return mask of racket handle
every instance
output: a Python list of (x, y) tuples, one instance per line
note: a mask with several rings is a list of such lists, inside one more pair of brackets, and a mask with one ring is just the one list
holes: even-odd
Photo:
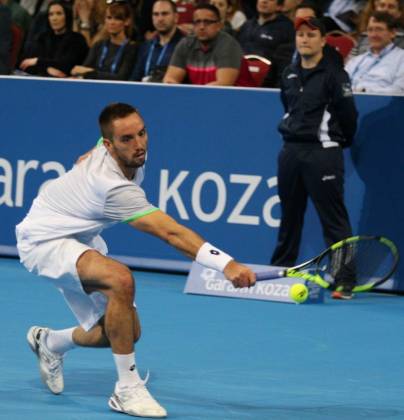
[(267, 280), (276, 279), (284, 277), (285, 271), (285, 270), (276, 269), (273, 269), (269, 270), (257, 272), (256, 273), (256, 281), (263, 281)]

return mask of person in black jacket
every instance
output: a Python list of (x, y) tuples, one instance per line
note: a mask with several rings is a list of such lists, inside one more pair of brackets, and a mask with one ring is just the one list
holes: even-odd
[(86, 41), (82, 35), (72, 31), (73, 17), (71, 7), (65, 2), (56, 0), (49, 3), (47, 15), (48, 17), (48, 28), (45, 32), (41, 32), (32, 44), (31, 51), (26, 51), (25, 58), (20, 64), (20, 69), (26, 72), (34, 75), (43, 76), (64, 77), (69, 74), (74, 65), (81, 63), (86, 56), (88, 49)]
[[(271, 264), (281, 266), (293, 266), (296, 262), (298, 254), (305, 211), (308, 197), (312, 200), (321, 221), (325, 241), (327, 246), (352, 235), (348, 214), (344, 204), (344, 165), (342, 148), (348, 146), (352, 143), (357, 124), (357, 112), (353, 98), (349, 77), (341, 67), (336, 67), (324, 56), (323, 49), (325, 42), (325, 28), (321, 21), (315, 18), (298, 18), (295, 23), (296, 33), (296, 45), (300, 59), (286, 68), (283, 74), (281, 84), (281, 98), (286, 112), (278, 128), (283, 137), (284, 144), (278, 159), (278, 191), (281, 202), (282, 217), (277, 246), (273, 254)], [(342, 291), (333, 292), (333, 297), (348, 299), (352, 297), (353, 278), (336, 279)]]

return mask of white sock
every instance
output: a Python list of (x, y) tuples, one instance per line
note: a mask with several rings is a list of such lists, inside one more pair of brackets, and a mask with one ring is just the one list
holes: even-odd
[(113, 355), (117, 369), (119, 385), (128, 385), (141, 381), (140, 377), (136, 368), (135, 359), (135, 354), (134, 352), (130, 354), (113, 354)]
[(76, 347), (76, 344), (74, 343), (72, 335), (76, 327), (71, 328), (62, 330), (50, 330), (46, 338), (46, 345), (50, 351), (62, 354)]

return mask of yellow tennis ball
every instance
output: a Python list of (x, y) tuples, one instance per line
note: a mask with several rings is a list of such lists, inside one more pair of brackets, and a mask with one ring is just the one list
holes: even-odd
[(305, 284), (297, 283), (291, 286), (289, 292), (291, 299), (297, 303), (302, 303), (307, 300), (307, 299), (309, 295), (309, 291)]

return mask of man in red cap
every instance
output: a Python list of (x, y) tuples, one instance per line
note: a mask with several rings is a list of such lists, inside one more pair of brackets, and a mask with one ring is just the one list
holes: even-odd
[[(285, 142), (278, 159), (278, 191), (281, 202), (282, 217), (277, 246), (273, 254), (271, 264), (279, 266), (294, 266), (298, 255), (305, 210), (308, 198), (312, 200), (319, 216), (327, 246), (352, 235), (348, 214), (344, 204), (344, 165), (342, 148), (351, 145), (356, 130), (357, 115), (348, 74), (340, 67), (334, 67), (330, 61), (323, 58), (323, 48), (325, 44), (325, 28), (319, 19), (309, 17), (297, 19), (295, 23), (296, 35), (296, 47), (299, 54), (299, 59), (287, 67), (282, 75), (281, 86), (281, 98), (286, 112), (278, 128)], [(336, 280), (340, 289), (332, 294), (334, 298), (350, 299), (352, 296), (353, 278), (341, 278)]]

